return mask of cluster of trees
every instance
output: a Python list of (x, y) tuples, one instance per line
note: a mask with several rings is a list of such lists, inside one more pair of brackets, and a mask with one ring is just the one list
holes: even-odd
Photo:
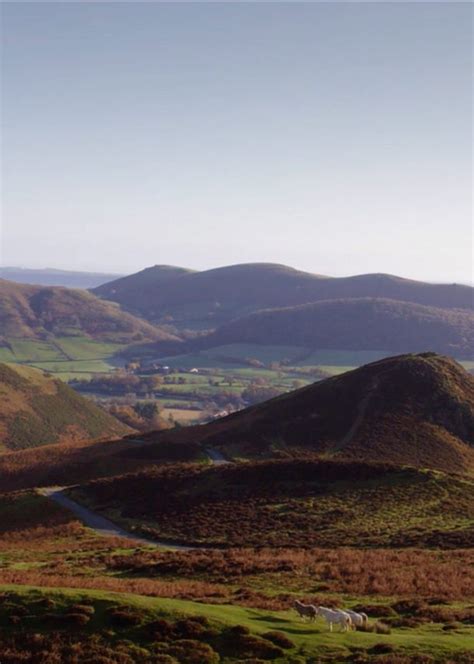
[(162, 410), (157, 401), (137, 402), (133, 404), (121, 403), (117, 401), (112, 401), (104, 404), (109, 413), (123, 423), (139, 431), (161, 430), (169, 428), (173, 426), (174, 422), (172, 418), (165, 418), (162, 413)]
[(112, 373), (96, 374), (90, 380), (76, 379), (70, 381), (71, 386), (80, 391), (91, 392), (115, 395), (122, 395), (133, 394), (146, 397), (161, 387), (163, 383), (163, 377), (159, 375), (139, 376), (130, 374), (120, 370)]

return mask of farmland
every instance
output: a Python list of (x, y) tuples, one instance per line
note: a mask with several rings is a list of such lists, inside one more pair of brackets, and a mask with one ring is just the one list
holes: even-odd
[(68, 380), (75, 376), (90, 377), (93, 373), (113, 371), (116, 361), (113, 357), (125, 347), (123, 344), (110, 343), (92, 340), (82, 336), (57, 337), (52, 341), (41, 341), (29, 339), (23, 339), (7, 338), (4, 346), (0, 347), (0, 361), (21, 363), (31, 365), (53, 374), (60, 379)]
[[(0, 347), (0, 360), (33, 366), (53, 375), (104, 404), (111, 399), (123, 399), (127, 395), (126, 402), (153, 399), (157, 404), (164, 420), (171, 423), (187, 424), (209, 419), (217, 413), (237, 411), (248, 404), (305, 386), (323, 377), (341, 374), (365, 363), (382, 359), (389, 354), (385, 351), (314, 350), (295, 346), (263, 346), (255, 344), (232, 344), (186, 354), (155, 358), (145, 346), (138, 360), (144, 366), (153, 361), (170, 368), (170, 375), (164, 376), (156, 389), (145, 388), (141, 390), (130, 384), (127, 389), (113, 390), (114, 377), (123, 373), (125, 365), (131, 360), (132, 349), (123, 344), (95, 341), (83, 336), (62, 336), (50, 341), (40, 341), (32, 339), (6, 339), (6, 345)], [(104, 391), (100, 384), (108, 381), (109, 376), (113, 387)], [(473, 362), (466, 360), (460, 363), (472, 370)], [(140, 378), (144, 375), (138, 368), (134, 373)]]

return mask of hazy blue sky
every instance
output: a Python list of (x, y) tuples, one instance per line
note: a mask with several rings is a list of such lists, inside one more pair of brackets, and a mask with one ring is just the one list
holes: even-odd
[(3, 186), (2, 263), (6, 265), (133, 271), (159, 262), (201, 268), (239, 262), (272, 261), (331, 275), (381, 271), (430, 280), (468, 281), (472, 279), (472, 67), (472, 5), (452, 3), (291, 3), (285, 4), (3, 3)]

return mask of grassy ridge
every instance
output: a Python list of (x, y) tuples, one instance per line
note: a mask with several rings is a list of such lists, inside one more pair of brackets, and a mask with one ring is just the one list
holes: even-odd
[(291, 306), (330, 299), (371, 297), (386, 298), (443, 308), (472, 308), (472, 287), (448, 284), (430, 284), (382, 274), (362, 275), (344, 278), (332, 278), (299, 271), (283, 265), (257, 263), (230, 266), (199, 272), (186, 272), (181, 269), (170, 269), (163, 266), (157, 266), (101, 286), (94, 290), (96, 294), (119, 303), (125, 308), (150, 320), (167, 322), (179, 328), (211, 329), (237, 318), (265, 308)]
[[(219, 661), (218, 652), (230, 662), (242, 661), (242, 657), (262, 656), (264, 661), (278, 659), (281, 664), (307, 661), (301, 657), (318, 655), (318, 662), (354, 662), (354, 650), (366, 653), (367, 661), (379, 661), (376, 656), (381, 652), (408, 656), (421, 653), (439, 658), (431, 661), (445, 661), (448, 656), (453, 661), (468, 662), (468, 652), (474, 645), (472, 628), (460, 626), (454, 638), (447, 638), (438, 625), (426, 625), (410, 630), (394, 630), (384, 635), (356, 632), (330, 634), (321, 622), (309, 626), (298, 621), (293, 611), (280, 612), (262, 611), (235, 606), (198, 605), (189, 601), (145, 597), (96, 591), (84, 591), (59, 588), (48, 591), (39, 588), (2, 586), (9, 604), (0, 608), (0, 613), (4, 618), (19, 612), (21, 606), (28, 614), (28, 620), (22, 620), (22, 638), (16, 642), (17, 647), (27, 649), (28, 640), (24, 637), (25, 629), (39, 631), (47, 643), (47, 635), (55, 645), (54, 632), (59, 633), (61, 640), (87, 643), (91, 635), (101, 633), (107, 635), (95, 641), (98, 652), (104, 646), (116, 646), (118, 641), (126, 639), (122, 652), (130, 657), (131, 662), (153, 661), (150, 654), (157, 651), (153, 646), (159, 633), (161, 653), (182, 654), (178, 659), (160, 660), (172, 664), (177, 661), (187, 663), (213, 664)], [(284, 649), (272, 646), (271, 638), (276, 630), (286, 638)], [(56, 616), (56, 625), (63, 623), (64, 628), (47, 629), (49, 616)], [(76, 625), (72, 632), (77, 637), (64, 637), (64, 632), (70, 632), (75, 620)], [(10, 626), (8, 631), (10, 643), (17, 630)], [(2, 629), (0, 640), (8, 643), (8, 637)], [(79, 620), (78, 615), (88, 615), (88, 619)], [(239, 631), (230, 629), (236, 625), (240, 626)], [(298, 652), (301, 659), (294, 659)]]
[(8, 449), (18, 450), (45, 444), (85, 438), (92, 439), (108, 436), (117, 436), (127, 432), (127, 428), (91, 402), (85, 399), (61, 382), (55, 381), (35, 369), (2, 364), (0, 368), (0, 423), (1, 429), (0, 440)]
[(363, 464), (328, 461), (281, 461), (207, 468), (167, 468), (92, 483), (74, 491), (73, 495), (99, 509), (103, 506), (128, 526), (160, 539), (196, 544), (267, 546), (474, 546), (474, 484), (472, 480), (455, 479), (438, 473)]
[(86, 291), (65, 288), (32, 286), (0, 280), (0, 325), (2, 341), (9, 338), (42, 341), (49, 341), (53, 337), (76, 336), (86, 336), (91, 339), (115, 343), (126, 343), (165, 340), (175, 338), (165, 332), (123, 311), (115, 304), (103, 301)]

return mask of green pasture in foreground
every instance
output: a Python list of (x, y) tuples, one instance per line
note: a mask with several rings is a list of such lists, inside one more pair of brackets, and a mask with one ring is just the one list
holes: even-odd
[(337, 632), (329, 633), (324, 622), (320, 619), (313, 624), (302, 623), (291, 610), (275, 612), (232, 605), (216, 605), (177, 599), (157, 598), (126, 593), (115, 593), (106, 591), (59, 588), (50, 589), (31, 586), (13, 585), (0, 585), (0, 591), (12, 591), (26, 595), (34, 600), (42, 596), (49, 596), (57, 600), (81, 602), (88, 601), (94, 603), (107, 602), (140, 609), (158, 616), (201, 615), (214, 622), (244, 625), (257, 635), (274, 629), (284, 633), (307, 654), (324, 653), (333, 648), (335, 652), (334, 661), (338, 661), (337, 657), (347, 657), (352, 647), (370, 648), (376, 644), (384, 643), (396, 647), (399, 653), (413, 654), (414, 653), (433, 654), (439, 657), (447, 657), (457, 651), (469, 651), (474, 649), (474, 626), (462, 625), (455, 634), (443, 632), (441, 624), (428, 623), (415, 628), (395, 629), (389, 634), (355, 632), (341, 633)]

